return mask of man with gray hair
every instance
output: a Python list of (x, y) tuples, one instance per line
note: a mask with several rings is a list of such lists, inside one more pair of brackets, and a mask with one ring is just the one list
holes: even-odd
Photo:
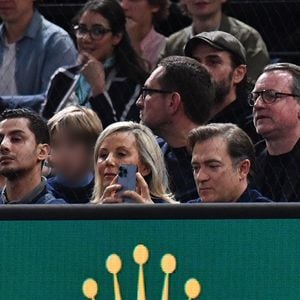
[(262, 74), (258, 79), (252, 92), (249, 98), (249, 102), (253, 107), (254, 124), (258, 133), (263, 136), (264, 141), (257, 145), (258, 163), (258, 168), (254, 184), (267, 196), (272, 198), (275, 201), (300, 201), (300, 94), (300, 67), (296, 65), (288, 63), (277, 63), (266, 66)]

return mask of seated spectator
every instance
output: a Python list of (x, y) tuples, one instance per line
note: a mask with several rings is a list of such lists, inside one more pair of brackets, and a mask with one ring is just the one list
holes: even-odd
[(137, 105), (140, 110), (140, 115), (142, 123), (149, 127), (158, 136), (163, 139), (160, 143), (164, 156), (171, 184), (171, 190), (175, 195), (176, 201), (185, 202), (196, 197), (197, 193), (190, 162), (191, 156), (187, 148), (187, 136), (191, 129), (195, 128), (204, 123), (209, 119), (210, 112), (214, 99), (214, 87), (211, 77), (206, 69), (199, 64), (196, 60), (181, 56), (173, 56), (162, 60), (146, 81), (141, 94), (137, 101)]
[(257, 165), (258, 167), (254, 183), (266, 196), (270, 197), (275, 201), (300, 201), (300, 94), (300, 67), (294, 64), (282, 63), (278, 63), (267, 66), (262, 74), (258, 79), (252, 92), (249, 100), (253, 108), (254, 116), (254, 122), (257, 132), (263, 136), (264, 140), (257, 145)]
[[(84, 67), (67, 70), (67, 74), (74, 79), (65, 82), (60, 80), (61, 70), (54, 77), (48, 92), (48, 98), (43, 110), (43, 115), (47, 118), (51, 117), (55, 112), (60, 110), (68, 105), (73, 104), (90, 107), (96, 112), (101, 120), (104, 128), (114, 122), (121, 120), (139, 120), (138, 115), (138, 111), (135, 105), (135, 101), (140, 91), (141, 84), (145, 81), (146, 74), (141, 66), (141, 62), (131, 45), (125, 28), (126, 20), (123, 10), (117, 0), (103, 0), (97, 1), (93, 0), (86, 3), (76, 18), (77, 22), (74, 28), (83, 66)], [(79, 74), (70, 74), (70, 72), (77, 72), (80, 70)]]
[(249, 91), (247, 80), (246, 53), (244, 47), (235, 37), (228, 33), (220, 31), (213, 31), (211, 32), (204, 32), (199, 34), (187, 42), (185, 49), (185, 54), (190, 57), (194, 58), (204, 66), (209, 71), (215, 82), (216, 90), (216, 95), (215, 102), (209, 123), (234, 123), (244, 130), (251, 138), (254, 143), (261, 139), (257, 134), (253, 124), (252, 111), (247, 102)]
[(6, 108), (27, 107), (38, 111), (45, 98), (45, 93), (50, 80), (51, 75), (60, 67), (74, 65), (77, 59), (77, 52), (73, 42), (67, 33), (63, 29), (48, 21), (35, 9), (36, 1), (32, 0), (16, 0), (14, 1), (0, 1), (0, 18), (3, 22), (0, 26), (0, 94), (1, 112)]
[(164, 57), (172, 55), (183, 55), (183, 49), (188, 40), (199, 33), (218, 30), (230, 33), (238, 39), (243, 45), (246, 50), (246, 54), (248, 65), (248, 74), (250, 81), (255, 80), (262, 71), (263, 67), (269, 62), (269, 57), (267, 48), (260, 34), (255, 29), (244, 23), (232, 17), (230, 17), (222, 13), (222, 4), (228, 1), (224, 0), (204, 1), (201, 2), (193, 0), (183, 0), (185, 8), (192, 19), (192, 24), (189, 26), (171, 35), (167, 40), (166, 47), (162, 55)]
[(48, 121), (48, 125), (50, 134), (51, 148), (50, 164), (54, 167), (55, 177), (49, 178), (48, 183), (49, 189), (55, 197), (63, 198), (69, 203), (88, 203), (91, 197), (94, 185), (93, 160), (93, 152), (96, 141), (102, 129), (101, 123), (95, 112), (88, 108), (82, 107), (69, 106), (56, 114)]
[(66, 202), (62, 199), (56, 199), (53, 195), (48, 192), (46, 184), (46, 179), (42, 177), (42, 168), (43, 162), (47, 159), (49, 152), (49, 134), (46, 122), (38, 115), (26, 109), (5, 110), (0, 117), (0, 175), (5, 176), (5, 186), (0, 195), (0, 204), (63, 204)]
[[(147, 127), (137, 123), (129, 122), (118, 122), (106, 128), (100, 135), (96, 143), (94, 156), (95, 172), (95, 185), (92, 202), (96, 204), (101, 203), (122, 203), (125, 197), (130, 198), (132, 202), (149, 204), (154, 203), (174, 203), (171, 196), (168, 191), (168, 181), (167, 174), (162, 154), (154, 136), (151, 131)], [(136, 175), (137, 187), (136, 191), (125, 191), (119, 196), (117, 192), (123, 187), (117, 184), (120, 164), (132, 164), (137, 166), (138, 171)]]
[(255, 161), (255, 155), (254, 146), (247, 134), (237, 126), (233, 124), (212, 123), (212, 124), (201, 126), (191, 131), (188, 140), (189, 145), (192, 151), (192, 164), (194, 172), (194, 176), (198, 192), (200, 198), (191, 202), (196, 203), (205, 202), (209, 203), (214, 202), (270, 202), (269, 199), (263, 196), (257, 191), (248, 187), (248, 180)]
[(151, 69), (155, 67), (158, 61), (161, 52), (164, 48), (166, 44), (166, 37), (159, 33), (154, 29), (154, 25), (161, 22), (166, 19), (168, 15), (169, 1), (167, 0), (120, 0), (127, 19), (126, 27), (132, 43), (135, 49), (146, 61)]

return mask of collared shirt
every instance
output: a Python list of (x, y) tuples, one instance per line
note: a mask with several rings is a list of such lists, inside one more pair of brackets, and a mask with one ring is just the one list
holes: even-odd
[(15, 78), (16, 62), (16, 43), (11, 43), (13, 44), (9, 44), (5, 45), (7, 46), (5, 50), (4, 49), (3, 61), (2, 65), (0, 68), (0, 94), (5, 95), (15, 95), (17, 94), (17, 90)]
[[(70, 66), (75, 64), (77, 59), (77, 52), (73, 42), (66, 31), (54, 24), (48, 21), (37, 11), (35, 11), (32, 19), (24, 35), (16, 44), (16, 65), (15, 78), (18, 94), (6, 97), (0, 92), (1, 102), (7, 107), (12, 108), (22, 106), (32, 107), (37, 110), (37, 101), (39, 106), (44, 99), (44, 95), (46, 91), (52, 74), (61, 66)], [(4, 54), (6, 48), (5, 37), (5, 26), (3, 23), (0, 27), (0, 66), (2, 66)]]
[(149, 33), (145, 36), (140, 45), (142, 51), (142, 55), (145, 60), (150, 64), (151, 69), (153, 69), (156, 65), (158, 61), (160, 53), (164, 48), (166, 44), (166, 37), (156, 31), (155, 30), (153, 26)]
[(65, 201), (62, 199), (58, 199), (48, 192), (46, 185), (46, 179), (42, 176), (41, 183), (30, 192), (22, 198), (17, 200), (11, 201), (8, 200), (6, 193), (6, 189), (5, 186), (1, 192), (0, 200), (0, 204), (65, 204)]

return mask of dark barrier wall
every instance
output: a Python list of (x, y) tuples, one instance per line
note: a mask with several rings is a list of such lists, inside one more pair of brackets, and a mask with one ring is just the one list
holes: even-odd
[[(195, 277), (200, 284), (202, 291), (199, 299), (229, 300), (256, 299), (300, 299), (300, 207), (296, 205), (231, 205), (142, 206), (117, 206), (85, 207), (81, 206), (57, 207), (6, 207), (0, 209), (1, 228), (0, 263), (0, 298), (5, 300), (26, 299), (53, 300), (62, 299), (86, 299), (82, 292), (82, 284), (88, 278), (93, 278), (97, 283), (99, 291), (95, 299), (117, 299), (114, 294), (113, 275), (107, 271), (116, 272), (122, 300), (144, 299), (137, 298), (139, 262), (144, 275), (146, 299), (151, 300), (159, 299), (170, 300), (188, 299), (184, 288), (188, 279)], [(162, 296), (165, 277), (163, 270), (170, 273), (169, 295)]]

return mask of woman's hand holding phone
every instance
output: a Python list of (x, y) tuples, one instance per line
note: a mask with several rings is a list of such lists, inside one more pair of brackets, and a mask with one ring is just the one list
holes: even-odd
[(117, 183), (118, 181), (118, 176), (115, 177), (111, 183), (105, 190), (101, 199), (101, 203), (109, 204), (120, 203), (124, 203), (124, 199), (129, 198), (133, 201), (131, 203), (153, 204), (153, 201), (151, 199), (150, 193), (148, 185), (142, 175), (138, 172), (137, 171), (136, 176), (137, 186), (136, 191), (125, 191), (121, 193), (123, 194), (118, 193), (122, 189), (121, 185)]

